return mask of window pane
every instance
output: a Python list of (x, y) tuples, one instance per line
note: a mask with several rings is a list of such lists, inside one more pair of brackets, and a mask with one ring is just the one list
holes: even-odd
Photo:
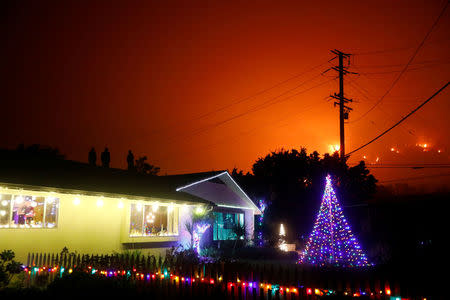
[(28, 228), (38, 228), (43, 227), (44, 207), (45, 200), (44, 197), (26, 196), (14, 196), (13, 207), (13, 212), (11, 220), (11, 227)]
[(130, 236), (142, 236), (143, 218), (143, 205), (138, 203), (139, 204), (131, 204), (130, 228)]
[(239, 224), (242, 226), (244, 226), (244, 214), (240, 213), (239, 216)]
[(214, 212), (215, 218), (213, 229), (213, 240), (229, 240), (236, 239), (236, 236), (233, 231), (233, 227), (237, 224), (244, 225), (244, 214), (240, 213), (230, 213)]
[(162, 236), (169, 235), (168, 228), (168, 206), (146, 205), (144, 215), (144, 235), (149, 236)]
[(168, 234), (173, 235), (178, 235), (178, 226), (179, 208), (177, 207), (173, 207), (169, 206), (168, 209)]
[(11, 195), (4, 195), (0, 194), (0, 228), (5, 228), (9, 227), (9, 223), (11, 204)]
[(222, 213), (218, 212), (214, 212), (215, 220), (213, 226), (213, 240), (220, 240), (220, 234), (223, 229), (223, 222)]
[(57, 218), (59, 203), (59, 198), (51, 197), (46, 197), (46, 204), (45, 223), (45, 227), (48, 228), (55, 228), (57, 225)]

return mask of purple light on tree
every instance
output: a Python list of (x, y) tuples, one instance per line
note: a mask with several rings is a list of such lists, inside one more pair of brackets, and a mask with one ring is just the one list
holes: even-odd
[(263, 244), (263, 238), (262, 229), (264, 217), (264, 212), (267, 206), (265, 202), (263, 200), (259, 200), (259, 208), (261, 212), (261, 213), (258, 217), (258, 228), (259, 228), (258, 232), (257, 237), (259, 241), (259, 246), (262, 246)]
[(200, 243), (202, 236), (205, 232), (210, 226), (210, 224), (206, 224), (198, 225), (197, 223), (196, 228), (193, 233), (193, 237), (194, 247), (196, 250), (199, 255), (200, 253)]
[(332, 184), (330, 174), (326, 178), (326, 185), (319, 212), (316, 219), (312, 232), (308, 240), (305, 248), (299, 259), (299, 263), (323, 266), (357, 267), (370, 266), (366, 256), (363, 252), (358, 242), (352, 232), (336, 196)]

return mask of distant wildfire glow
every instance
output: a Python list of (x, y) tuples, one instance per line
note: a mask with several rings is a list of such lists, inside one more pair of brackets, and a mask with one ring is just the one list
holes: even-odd
[(333, 153), (340, 150), (340, 145), (336, 144), (334, 145), (329, 145), (329, 148), (332, 153)]

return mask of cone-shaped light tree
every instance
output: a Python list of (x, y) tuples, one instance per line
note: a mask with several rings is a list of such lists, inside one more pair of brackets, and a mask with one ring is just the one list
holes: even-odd
[(356, 267), (361, 267), (370, 265), (366, 256), (363, 252), (356, 238), (353, 234), (347, 221), (333, 189), (331, 178), (329, 174), (326, 178), (326, 185), (319, 212), (317, 217), (311, 234), (304, 250), (300, 257), (299, 263), (309, 264), (323, 266)]

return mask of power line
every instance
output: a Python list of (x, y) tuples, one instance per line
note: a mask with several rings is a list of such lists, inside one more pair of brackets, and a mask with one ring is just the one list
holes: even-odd
[[(431, 64), (420, 66), (413, 68), (409, 68), (407, 71), (407, 72), (419, 70), (427, 68), (431, 68), (433, 67), (445, 65), (450, 63), (450, 61), (449, 61), (438, 64)], [(360, 74), (367, 75), (371, 75), (386, 74), (390, 74), (402, 72), (402, 70), (392, 70), (388, 71), (372, 72), (363, 72)]]
[(441, 92), (450, 84), (450, 82), (448, 82), (430, 97), (404, 117), (399, 121), (389, 128), (365, 144), (348, 153), (347, 157), (351, 154), (365, 147), (380, 138), (387, 133), (397, 126), (406, 119), (417, 111)]
[[(370, 92), (357, 83), (354, 79), (353, 81), (349, 81), (351, 87), (352, 87), (358, 92), (365, 98), (370, 101), (373, 101), (373, 99), (365, 94), (360, 90), (358, 89), (362, 89), (365, 90), (368, 95), (370, 95)], [(384, 116), (387, 116), (393, 119), (393, 116), (388, 112), (384, 110), (380, 107), (377, 108), (382, 112)], [(413, 132), (413, 130), (405, 127), (403, 123), (402, 125), (402, 129), (403, 129), (408, 133), (412, 135), (416, 135)], [(372, 122), (375, 126), (375, 122), (373, 121)]]
[[(309, 68), (299, 73), (288, 78), (256, 92), (250, 95), (244, 97), (232, 102), (198, 116), (190, 119), (185, 122), (191, 122), (200, 120), (205, 118), (216, 113), (226, 110), (226, 109), (241, 103), (248, 101), (257, 97), (271, 90), (281, 86), (286, 83), (302, 76), (312, 71), (321, 67), (327, 63), (327, 61)], [(153, 133), (157, 133), (165, 130), (171, 127), (167, 126), (159, 130), (154, 131)]]
[(284, 80), (273, 85), (269, 87), (259, 91), (249, 96), (240, 99), (236, 101), (229, 104), (223, 106), (217, 109), (204, 114), (199, 116), (195, 119), (193, 120), (196, 120), (204, 118), (214, 113), (216, 113), (224, 110), (232, 106), (246, 101), (255, 98), (255, 97), (265, 93), (268, 91), (280, 86), (290, 81), (314, 70), (326, 64), (328, 62), (324, 62), (320, 64), (319, 64), (304, 71), (291, 77)]
[(315, 88), (323, 85), (335, 79), (328, 80), (315, 85), (311, 87), (288, 96), (287, 97), (276, 100), (282, 96), (291, 92), (308, 82), (320, 76), (320, 74), (313, 77), (306, 81), (305, 81), (298, 85), (268, 100), (245, 111), (213, 124), (208, 125), (190, 134), (183, 136), (190, 136), (199, 134), (203, 133), (203, 132), (222, 125), (231, 121), (242, 117), (248, 114), (253, 113), (262, 109), (264, 109), (270, 106), (290, 99), (293, 97), (306, 92)]
[(371, 169), (375, 168), (392, 169), (430, 169), (450, 168), (450, 165), (444, 166), (383, 166), (367, 165), (367, 168), (371, 168)]
[[(384, 49), (370, 51), (362, 52), (357, 52), (353, 51), (354, 55), (362, 56), (367, 55), (375, 55), (389, 53), (393, 52), (397, 52), (405, 50), (413, 49), (416, 46), (409, 46), (407, 47), (400, 47)], [(447, 41), (449, 41), (448, 37), (443, 39), (435, 40), (436, 41), (431, 41), (427, 44), (433, 44), (442, 42)]]
[[(205, 149), (208, 149), (213, 148), (218, 145), (228, 142), (229, 143), (233, 141), (236, 141), (243, 136), (247, 136), (247, 135), (251, 134), (257, 130), (260, 129), (277, 124), (284, 120), (286, 120), (286, 116), (284, 114), (283, 116), (274, 122), (270, 123), (266, 123), (264, 126), (259, 125), (245, 132), (238, 135), (234, 135), (231, 139), (226, 138), (214, 143), (211, 143), (205, 146), (196, 147), (188, 151), (187, 150), (187, 154), (193, 151), (202, 150), (204, 153)], [(293, 115), (293, 117), (297, 117), (302, 114), (322, 104), (326, 104), (328, 102), (324, 102), (320, 104), (313, 103), (302, 108), (301, 109), (300, 113), (297, 113)], [(284, 124), (277, 127), (277, 128), (289, 125), (290, 124)], [(169, 153), (168, 155), (162, 158), (164, 160), (171, 155)], [(333, 80), (330, 80), (326, 82), (329, 82)], [(183, 151), (183, 153), (186, 153), (186, 151)]]
[(408, 67), (412, 62), (420, 50), (439, 21), (448, 7), (449, 2), (448, 0), (446, 4), (435, 21), (431, 27), (428, 31), (424, 38), (418, 46), (417, 48), (407, 63), (396, 78), (388, 89), (383, 95), (369, 110), (364, 113), (357, 119), (348, 123), (353, 123), (358, 121), (365, 117), (370, 112), (383, 101), (383, 100), (391, 91), (406, 71)]
[[(367, 163), (363, 164), (368, 168), (409, 168), (414, 169), (435, 168), (450, 168), (450, 163), (422, 163), (424, 164), (418, 163), (370, 163), (366, 164)], [(360, 163), (356, 164), (351, 165), (351, 167), (355, 167), (360, 165)]]
[(369, 165), (389, 166), (438, 166), (449, 165), (450, 167), (450, 163), (444, 162), (446, 163), (381, 163), (383, 164), (373, 163), (365, 164), (366, 166)]
[[(441, 64), (441, 63), (445, 64), (450, 62), (448, 59), (436, 59), (434, 60), (430, 60), (420, 61), (413, 64), (411, 64), (411, 66), (422, 65), (437, 64)], [(400, 67), (405, 66), (402, 64), (390, 64), (386, 65), (353, 65), (354, 67), (361, 68), (383, 68)]]
[(386, 183), (402, 181), (415, 180), (425, 179), (432, 178), (448, 176), (450, 176), (450, 173), (441, 173), (443, 174), (439, 174), (420, 176), (404, 178), (393, 179), (391, 180), (381, 181), (378, 183)]
[[(200, 149), (204, 150), (221, 144), (225, 142), (235, 141), (243, 136), (247, 136), (247, 135), (251, 134), (257, 130), (260, 129), (277, 124), (286, 119), (284, 115), (283, 117), (274, 122), (265, 124), (266, 125), (261, 126), (259, 125), (251, 129), (246, 132), (234, 136), (231, 140), (227, 138), (220, 141), (216, 143), (212, 143), (202, 147), (198, 147), (192, 150), (196, 150)], [(297, 117), (302, 114), (318, 106), (317, 104), (313, 104), (302, 108), (302, 110), (300, 113), (296, 113), (293, 117)], [(278, 128), (286, 126), (290, 124), (284, 124), (276, 127), (277, 128)], [(325, 102), (321, 104), (326, 104), (326, 102)]]

